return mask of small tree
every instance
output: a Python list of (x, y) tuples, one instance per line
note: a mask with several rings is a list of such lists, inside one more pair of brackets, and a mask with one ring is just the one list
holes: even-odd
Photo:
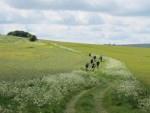
[(33, 35), (29, 38), (30, 42), (31, 40), (32, 42), (37, 40), (37, 37), (34, 35)]

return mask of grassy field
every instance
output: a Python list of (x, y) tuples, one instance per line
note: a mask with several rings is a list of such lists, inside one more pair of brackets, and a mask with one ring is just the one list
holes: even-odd
[(92, 52), (98, 54), (112, 57), (117, 59), (120, 60), (126, 64), (126, 65), (135, 76), (141, 81), (145, 84), (149, 86), (150, 88), (150, 48), (139, 48), (133, 47), (117, 46), (99, 45), (80, 44), (69, 43), (59, 43), (67, 47), (69, 47), (80, 51), (85, 54), (89, 54), (87, 53)]
[[(107, 111), (111, 113), (123, 113), (127, 112), (132, 113), (137, 113), (139, 103), (144, 104), (144, 109), (146, 108), (149, 113), (149, 102), (150, 98), (148, 97), (149, 93), (145, 90), (145, 86), (150, 89), (150, 48), (141, 48), (121, 46), (83, 44), (60, 42), (53, 41), (39, 40), (35, 42), (30, 42), (29, 40), (17, 37), (7, 36), (0, 36), (0, 105), (0, 112), (5, 113), (14, 113), (14, 111), (17, 113), (21, 112), (26, 113), (32, 112), (33, 113), (58, 113), (62, 112), (65, 108), (66, 104), (71, 98), (75, 94), (82, 91), (86, 91), (76, 99), (76, 101), (71, 101), (71, 105), (75, 108), (77, 113), (96, 113), (100, 111)], [(100, 71), (86, 73), (83, 69), (85, 64), (89, 60), (88, 53), (93, 53), (97, 55), (101, 55), (105, 56), (106, 62), (102, 63), (102, 67)], [(69, 112), (73, 110), (69, 108), (66, 109), (67, 113), (76, 113), (74, 112)], [(143, 88), (140, 83), (145, 84)], [(118, 59), (118, 60), (111, 59), (113, 58)], [(101, 105), (104, 104), (105, 108)], [(139, 96), (135, 96), (136, 93)], [(127, 101), (121, 101), (123, 100), (129, 100)], [(119, 102), (119, 105), (115, 104)], [(137, 80), (134, 78), (136, 76)], [(89, 89), (94, 87), (94, 89)], [(112, 93), (115, 92), (115, 95)], [(128, 69), (130, 70), (128, 73)]]
[(54, 74), (58, 73), (69, 72), (75, 69), (79, 69), (84, 63), (85, 62), (84, 57), (83, 55), (73, 51), (66, 49), (68, 48), (63, 48), (58, 46), (52, 42), (46, 41), (40, 41), (32, 43), (25, 39), (13, 37), (8, 37), (2, 36), (4, 37), (0, 37), (0, 79), (3, 80), (3, 79), (8, 80), (23, 78), (25, 79), (28, 78), (40, 76), (50, 74)]
[(87, 60), (86, 56), (87, 56), (89, 52), (113, 57), (120, 60), (124, 62), (134, 75), (145, 84), (149, 86), (150, 86), (150, 53), (150, 49), (148, 48), (123, 47), (119, 46), (113, 46), (95, 45), (83, 44), (69, 43), (65, 43), (50, 41), (40, 41), (32, 43), (25, 39), (13, 37), (0, 36), (0, 78), (3, 79), (7, 78), (7, 81), (10, 77), (11, 79), (23, 77), (29, 78), (27, 77), (49, 74), (67, 72), (77, 69), (81, 68)]

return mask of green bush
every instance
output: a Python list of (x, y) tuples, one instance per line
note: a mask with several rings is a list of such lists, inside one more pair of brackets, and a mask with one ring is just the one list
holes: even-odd
[(30, 41), (36, 41), (37, 39), (37, 37), (36, 36), (24, 31), (14, 31), (10, 32), (6, 35), (16, 36), (25, 38), (29, 38)]
[(37, 40), (37, 37), (34, 35), (30, 37), (29, 40), (33, 42)]

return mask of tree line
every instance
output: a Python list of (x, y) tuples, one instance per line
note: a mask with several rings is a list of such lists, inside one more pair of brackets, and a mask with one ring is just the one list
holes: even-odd
[(16, 36), (20, 37), (27, 38), (31, 41), (36, 41), (37, 40), (37, 36), (32, 34), (28, 32), (22, 31), (12, 31), (10, 32), (6, 35), (11, 36)]

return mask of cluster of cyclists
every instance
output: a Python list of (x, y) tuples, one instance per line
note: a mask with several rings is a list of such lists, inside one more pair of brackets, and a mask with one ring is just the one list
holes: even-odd
[(92, 55), (91, 53), (89, 53), (89, 57), (90, 57), (89, 61), (85, 64), (85, 67), (86, 71), (95, 71), (95, 69), (100, 67), (100, 65), (103, 61), (103, 56), (99, 55), (101, 56)]

